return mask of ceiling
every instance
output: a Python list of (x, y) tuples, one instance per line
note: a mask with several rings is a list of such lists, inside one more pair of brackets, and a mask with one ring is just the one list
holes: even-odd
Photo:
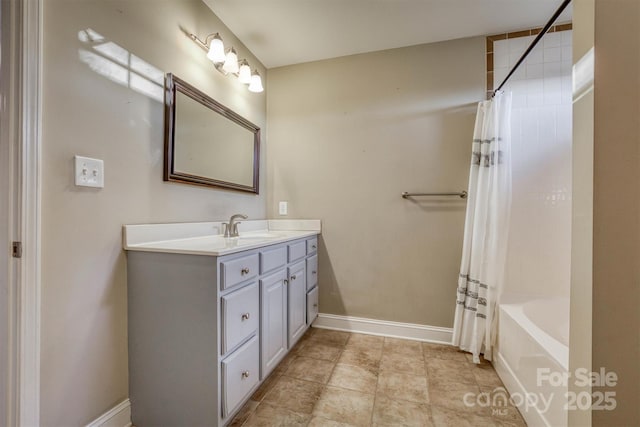
[[(553, 14), (562, 0), (203, 0), (213, 11), (252, 52), (268, 68), (386, 49), (467, 37), (494, 34), (543, 26)], [(560, 23), (572, 20), (570, 5), (556, 22)]]

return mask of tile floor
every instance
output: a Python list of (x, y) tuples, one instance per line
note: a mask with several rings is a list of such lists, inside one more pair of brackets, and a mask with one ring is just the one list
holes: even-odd
[(506, 426), (527, 426), (515, 407), (492, 407), (480, 404), (472, 406), (465, 405), (464, 396), (468, 393), (467, 401), (475, 402), (477, 396), (492, 396), (496, 389), (504, 386), (488, 361), (476, 366), (471, 361), (470, 356), (450, 346), (311, 328), (265, 381), (241, 410), (231, 424), (235, 427), (268, 426)]

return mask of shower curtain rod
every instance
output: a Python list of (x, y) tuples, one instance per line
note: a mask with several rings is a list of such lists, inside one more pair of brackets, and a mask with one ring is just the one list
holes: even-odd
[(532, 42), (502, 82), (498, 87), (493, 93), (492, 98), (503, 87), (525, 59), (528, 55), (547, 32), (559, 16), (571, 2), (571, 0), (564, 0), (563, 2), (537, 36)]

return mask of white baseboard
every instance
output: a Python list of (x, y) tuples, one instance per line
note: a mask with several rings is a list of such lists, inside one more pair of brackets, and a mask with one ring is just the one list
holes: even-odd
[(448, 328), (380, 320), (338, 315), (320, 313), (317, 318), (313, 323), (313, 327), (374, 335), (391, 337), (444, 344), (451, 344), (452, 338), (452, 328)]
[(86, 426), (87, 427), (128, 427), (132, 426), (131, 419), (131, 405), (129, 399), (126, 399), (114, 407)]

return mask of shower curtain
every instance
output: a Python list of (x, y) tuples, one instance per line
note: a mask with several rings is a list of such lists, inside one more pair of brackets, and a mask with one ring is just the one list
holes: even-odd
[(491, 360), (493, 347), (496, 337), (497, 304), (503, 287), (511, 195), (510, 133), (511, 93), (498, 92), (491, 100), (480, 102), (478, 106), (473, 141), (462, 257), (457, 290), (456, 307), (452, 343), (461, 349), (472, 353), (474, 363), (480, 363), (479, 355), (484, 352), (484, 359)]

